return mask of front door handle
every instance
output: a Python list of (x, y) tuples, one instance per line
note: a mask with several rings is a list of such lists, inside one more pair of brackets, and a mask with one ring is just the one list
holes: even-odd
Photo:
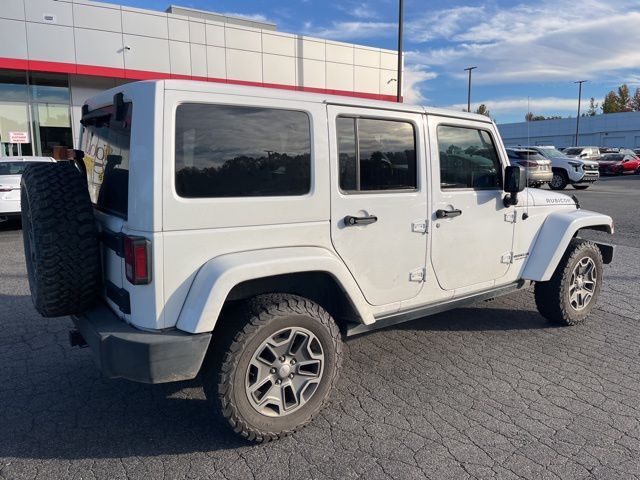
[(462, 214), (462, 211), (458, 209), (448, 210), (438, 209), (436, 212), (436, 216), (438, 219), (445, 218), (456, 217)]
[(367, 225), (374, 223), (378, 220), (377, 216), (371, 215), (366, 216), (362, 217), (357, 217), (348, 215), (344, 217), (344, 222), (345, 226)]

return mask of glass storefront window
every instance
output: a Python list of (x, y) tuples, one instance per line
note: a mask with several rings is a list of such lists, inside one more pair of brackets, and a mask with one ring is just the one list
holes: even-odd
[[(73, 140), (70, 117), (70, 95), (68, 74), (61, 74), (2, 70), (0, 74), (0, 156), (23, 155), (33, 155), (52, 156), (54, 146), (73, 147)], [(30, 143), (18, 145), (10, 142), (10, 132), (24, 132), (29, 139)]]
[(0, 72), (0, 100), (16, 102), (28, 102), (28, 92), (26, 71), (19, 71), (4, 70)]
[(30, 76), (30, 81), (32, 101), (42, 103), (64, 103), (68, 105), (70, 100), (68, 79), (68, 75), (40, 73), (32, 73)]

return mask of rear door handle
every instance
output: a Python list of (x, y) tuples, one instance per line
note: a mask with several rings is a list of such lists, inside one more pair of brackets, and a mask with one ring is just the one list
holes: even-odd
[(361, 217), (357, 217), (348, 215), (344, 217), (344, 222), (345, 226), (367, 225), (374, 223), (378, 220), (377, 216), (372, 215)]
[(436, 212), (436, 217), (440, 219), (443, 218), (447, 218), (460, 216), (462, 213), (462, 211), (458, 209), (448, 210), (438, 209)]

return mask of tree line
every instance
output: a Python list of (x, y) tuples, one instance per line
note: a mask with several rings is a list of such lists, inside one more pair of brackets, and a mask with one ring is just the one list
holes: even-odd
[[(611, 90), (604, 98), (601, 105), (595, 101), (595, 97), (590, 97), (589, 106), (586, 112), (581, 115), (582, 117), (595, 116), (599, 113), (598, 110), (603, 114), (635, 111), (640, 113), (640, 88), (636, 88), (633, 97), (627, 84), (622, 84), (615, 90)], [(525, 116), (525, 122), (556, 119), (563, 118), (560, 116), (550, 116), (536, 115), (529, 111)]]
[[(615, 90), (611, 90), (604, 98), (601, 105), (595, 101), (595, 97), (590, 97), (589, 106), (586, 112), (581, 115), (583, 117), (592, 116), (596, 116), (599, 112), (603, 114), (635, 111), (640, 113), (640, 88), (637, 88), (632, 96), (630, 90), (627, 84), (622, 84)], [(525, 122), (560, 119), (564, 117), (556, 115), (551, 116), (537, 115), (532, 112), (525, 113)], [(485, 104), (480, 104), (474, 113), (491, 117), (490, 112)]]

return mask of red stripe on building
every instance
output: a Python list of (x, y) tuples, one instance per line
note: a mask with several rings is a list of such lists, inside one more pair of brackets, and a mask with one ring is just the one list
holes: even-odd
[(141, 80), (183, 79), (252, 86), (317, 93), (396, 102), (396, 95), (389, 95), (309, 87), (239, 80), (166, 73), (141, 70), (125, 69), (68, 63), (18, 59), (0, 57), (0, 69), (9, 69), (74, 74), (122, 79)]

